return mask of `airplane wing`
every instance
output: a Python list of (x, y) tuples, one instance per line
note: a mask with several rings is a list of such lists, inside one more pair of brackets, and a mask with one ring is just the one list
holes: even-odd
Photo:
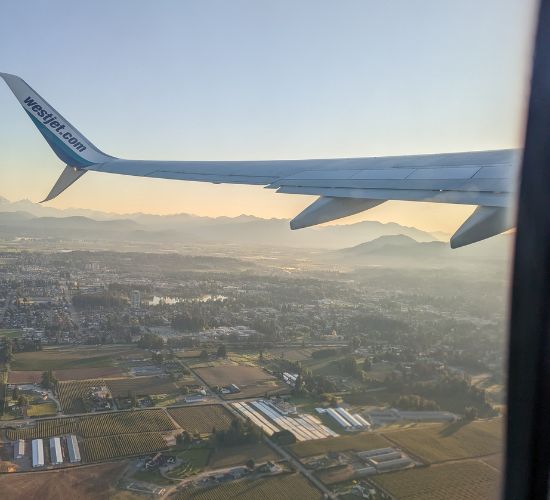
[(291, 229), (307, 227), (355, 214), (376, 206), (387, 200), (419, 201), (477, 205), (474, 212), (451, 238), (451, 247), (456, 248), (495, 235), (513, 227), (513, 192), (521, 151), (517, 150), (484, 151), (403, 156), (328, 159), (244, 161), (174, 161), (126, 160), (107, 155), (97, 148), (25, 82), (18, 76), (0, 73), (22, 106), (56, 154), (67, 166), (45, 201), (53, 199), (89, 170), (117, 174), (202, 182), (262, 185), (281, 193), (315, 195), (320, 197), (290, 222)]

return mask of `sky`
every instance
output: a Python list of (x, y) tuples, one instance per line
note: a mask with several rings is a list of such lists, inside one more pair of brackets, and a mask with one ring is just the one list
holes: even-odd
[[(170, 160), (234, 160), (339, 157), (408, 154), (521, 147), (530, 67), (534, 2), (522, 0), (463, 0), (454, 3), (437, 0), (297, 0), (104, 1), (89, 2), (6, 0), (0, 19), (0, 71), (19, 74), (102, 151), (123, 158)], [(49, 205), (60, 208), (77, 207), (122, 213), (141, 212), (165, 214), (185, 212), (208, 216), (250, 214), (265, 217), (293, 217), (315, 199), (310, 197), (277, 194), (264, 188), (136, 178), (90, 172)], [(0, 195), (12, 200), (26, 198), (36, 201), (44, 198), (64, 167), (47, 145), (5, 85), (0, 83)], [(393, 221), (431, 231), (454, 232), (473, 207), (421, 203), (389, 202), (344, 222), (363, 220)]]

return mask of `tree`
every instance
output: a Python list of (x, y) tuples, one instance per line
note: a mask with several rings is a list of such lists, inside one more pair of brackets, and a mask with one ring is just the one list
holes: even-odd
[(176, 436), (176, 442), (177, 446), (182, 447), (189, 446), (192, 442), (192, 437), (190, 433), (186, 431), (182, 432)]
[(151, 358), (154, 363), (160, 365), (164, 360), (164, 354), (163, 356), (162, 352), (153, 352)]
[(366, 371), (371, 371), (372, 369), (372, 364), (371, 362), (367, 357), (364, 361), (363, 366), (363, 370)]
[(13, 352), (12, 343), (8, 341), (5, 348), (5, 359), (6, 363), (11, 363), (13, 360)]
[(54, 375), (52, 370), (51, 369), (44, 372), (43, 371), (41, 382), (42, 387), (43, 387), (47, 389), (53, 389), (55, 385), (57, 382), (57, 380)]
[(137, 343), (138, 347), (146, 349), (154, 349), (159, 350), (164, 348), (164, 339), (157, 335), (149, 333), (144, 333), (140, 339)]
[(464, 416), (465, 420), (471, 421), (475, 420), (478, 416), (478, 412), (476, 408), (474, 407), (466, 407)]
[(19, 406), (24, 407), (28, 405), (28, 398), (24, 395), (20, 395), (18, 399), (18, 402)]
[(14, 400), (18, 400), (19, 396), (19, 390), (17, 386), (14, 387), (12, 394), (12, 399)]
[(286, 430), (283, 430), (276, 432), (272, 435), (272, 439), (277, 443), (281, 445), (287, 445), (296, 443), (296, 438), (294, 434), (290, 431)]
[(217, 352), (217, 357), (220, 358), (225, 358), (227, 354), (227, 350), (225, 344), (222, 344), (218, 347)]
[(138, 405), (138, 404), (135, 392), (133, 391), (132, 390), (129, 397), (132, 407), (137, 407)]

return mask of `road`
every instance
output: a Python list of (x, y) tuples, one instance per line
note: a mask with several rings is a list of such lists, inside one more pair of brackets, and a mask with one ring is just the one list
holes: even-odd
[(270, 439), (264, 436), (264, 441), (286, 460), (298, 471), (303, 475), (311, 482), (320, 490), (324, 493), (326, 497), (332, 499), (336, 500), (338, 496), (333, 493), (319, 480), (313, 475), (313, 473), (304, 466), (295, 458), (282, 447), (274, 442)]

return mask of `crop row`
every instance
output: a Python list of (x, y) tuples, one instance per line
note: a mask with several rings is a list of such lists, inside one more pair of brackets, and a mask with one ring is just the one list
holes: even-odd
[(167, 448), (167, 444), (160, 433), (141, 433), (139, 434), (131, 434), (86, 438), (81, 440), (81, 448), (86, 462), (95, 462), (124, 457), (150, 453), (162, 450)]
[(61, 405), (65, 413), (82, 413), (87, 411), (84, 401), (88, 398), (91, 388), (105, 385), (105, 381), (102, 379), (89, 379), (79, 381), (75, 380), (58, 382), (57, 389)]
[(247, 480), (241, 481), (233, 481), (211, 489), (204, 489), (184, 492), (175, 498), (179, 500), (189, 499), (204, 500), (225, 500), (229, 498), (238, 498), (241, 500), (277, 500), (283, 498), (316, 500), (322, 498), (321, 493), (309, 484), (308, 480), (297, 474), (284, 474), (277, 476), (263, 478), (251, 481)]
[(173, 419), (185, 430), (191, 433), (197, 432), (201, 434), (211, 433), (214, 427), (217, 431), (229, 429), (233, 416), (221, 405), (201, 405), (201, 406), (174, 408), (168, 410)]
[(110, 436), (118, 434), (140, 433), (170, 431), (175, 429), (173, 422), (163, 410), (135, 410), (137, 411), (98, 414), (75, 417), (50, 419), (37, 421), (33, 427), (6, 431), (9, 440), (24, 439), (44, 438), (64, 434), (77, 434), (85, 438), (89, 437)]
[(499, 483), (499, 474), (493, 469), (481, 461), (473, 460), (456, 462), (422, 468), (409, 469), (389, 474), (375, 476), (372, 481), (395, 497), (407, 499), (458, 498), (466, 500), (472, 498), (488, 498), (480, 492), (492, 491), (495, 498)]

